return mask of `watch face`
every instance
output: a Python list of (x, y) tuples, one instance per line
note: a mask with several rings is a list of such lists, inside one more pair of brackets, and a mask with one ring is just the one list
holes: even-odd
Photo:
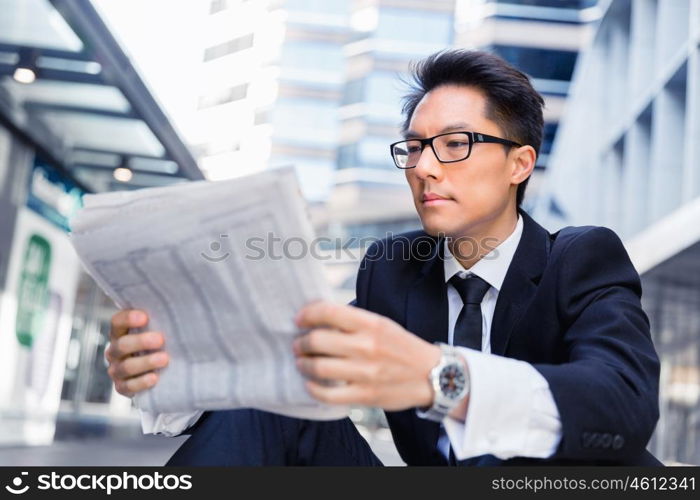
[(463, 369), (460, 365), (454, 363), (446, 366), (440, 371), (439, 382), (441, 391), (447, 398), (456, 399), (464, 392), (466, 382)]

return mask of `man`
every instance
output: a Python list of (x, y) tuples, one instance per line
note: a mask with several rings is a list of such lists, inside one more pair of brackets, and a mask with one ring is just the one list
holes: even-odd
[[(519, 208), (543, 135), (542, 99), (525, 76), (496, 56), (477, 51), (451, 50), (428, 57), (415, 68), (415, 84), (405, 101), (404, 139), (390, 146), (394, 163), (405, 173), (424, 230), (378, 241), (368, 250), (357, 277), (357, 296), (353, 307), (317, 302), (300, 310), (296, 324), (309, 331), (292, 345), (312, 396), (327, 403), (369, 405), (384, 408), (399, 452), (408, 465), (560, 464), (659, 464), (645, 449), (657, 421), (659, 363), (650, 336), (648, 319), (640, 306), (640, 281), (619, 239), (611, 230), (595, 227), (566, 228), (551, 235)], [(145, 416), (145, 427), (152, 432), (177, 433), (188, 428), (192, 435), (171, 460), (171, 464), (374, 464), (379, 463), (348, 419), (335, 422), (309, 422), (249, 409), (205, 414)], [(140, 311), (122, 311), (114, 316), (109, 371), (119, 392), (128, 396), (157, 383), (157, 369), (167, 365), (166, 352), (134, 356), (139, 352), (163, 347), (163, 335), (157, 332), (126, 335), (128, 329), (145, 326), (148, 318)]]

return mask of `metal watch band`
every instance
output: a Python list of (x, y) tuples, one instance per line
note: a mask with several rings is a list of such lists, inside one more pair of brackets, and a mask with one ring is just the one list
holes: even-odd
[(440, 371), (445, 367), (456, 363), (463, 368), (463, 362), (455, 347), (442, 343), (436, 343), (441, 349), (441, 357), (437, 364), (431, 371), (429, 375), (429, 379), (434, 392), (434, 397), (432, 406), (428, 408), (416, 408), (416, 413), (418, 417), (437, 422), (442, 422), (452, 409), (457, 406), (462, 399), (469, 393), (469, 380), (467, 371), (464, 372), (466, 380), (466, 389), (462, 397), (455, 399), (446, 398), (442, 393), (439, 382)]

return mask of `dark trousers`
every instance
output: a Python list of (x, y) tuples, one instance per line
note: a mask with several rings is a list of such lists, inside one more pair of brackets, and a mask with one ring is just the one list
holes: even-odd
[(187, 433), (192, 435), (176, 452), (166, 465), (173, 466), (271, 466), (294, 465), (357, 466), (382, 466), (381, 462), (371, 450), (368, 444), (348, 418), (332, 421), (315, 421), (292, 418), (252, 409), (206, 412)]

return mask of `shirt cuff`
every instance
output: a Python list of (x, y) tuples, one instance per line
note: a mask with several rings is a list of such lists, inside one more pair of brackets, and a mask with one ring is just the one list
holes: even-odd
[(141, 417), (142, 432), (145, 434), (156, 434), (171, 437), (179, 435), (187, 429), (196, 423), (203, 413), (203, 411), (198, 411), (186, 413), (164, 413), (156, 414), (139, 409)]
[(554, 454), (561, 438), (561, 423), (559, 413), (546, 380), (530, 363), (460, 347), (459, 351), (467, 362), (470, 378), (470, 395), (465, 423), (447, 416), (443, 423), (456, 458), (462, 460), (472, 457), (488, 454), (504, 459), (520, 456), (538, 458), (547, 458)]

